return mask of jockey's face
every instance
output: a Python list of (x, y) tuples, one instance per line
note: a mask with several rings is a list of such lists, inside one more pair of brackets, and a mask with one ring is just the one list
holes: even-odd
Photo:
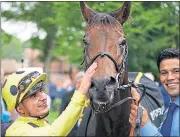
[(180, 60), (175, 58), (176, 59), (167, 59), (163, 60), (160, 64), (160, 80), (167, 93), (170, 95), (172, 100), (174, 100), (178, 95), (179, 97), (179, 76), (180, 66), (179, 62)]
[[(39, 90), (22, 101), (22, 106), (20, 107), (25, 107), (21, 110), (25, 111), (22, 113), (28, 113), (29, 116), (38, 116), (42, 117), (46, 115), (49, 111), (49, 108), (47, 102), (47, 96), (43, 91)], [(25, 112), (26, 111), (28, 112)]]

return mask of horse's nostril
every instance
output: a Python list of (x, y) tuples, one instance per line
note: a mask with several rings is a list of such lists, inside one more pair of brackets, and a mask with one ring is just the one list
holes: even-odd
[(92, 89), (97, 88), (98, 83), (96, 83), (98, 82), (94, 79), (91, 80), (91, 84), (90, 88)]
[(112, 77), (107, 77), (103, 79), (96, 79), (94, 78), (92, 79), (90, 88), (93, 89), (91, 88), (101, 89), (99, 90), (105, 89), (106, 86), (112, 86), (116, 85), (116, 79)]
[(93, 82), (92, 81), (91, 84), (90, 88), (96, 87), (95, 86)]
[(116, 79), (112, 77), (110, 77), (110, 81), (109, 81), (108, 85), (115, 85), (116, 81)]

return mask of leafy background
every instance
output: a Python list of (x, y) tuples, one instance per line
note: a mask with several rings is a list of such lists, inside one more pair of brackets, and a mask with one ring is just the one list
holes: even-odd
[[(69, 57), (68, 62), (74, 65), (79, 66), (82, 59), (82, 55), (83, 47), (82, 40), (84, 33), (85, 22), (82, 17), (79, 5), (79, 2), (7, 2), (11, 8), (7, 10), (2, 10), (1, 15), (2, 19), (6, 21), (11, 21), (15, 22), (20, 21), (27, 22), (31, 22), (36, 24), (38, 29), (36, 33), (34, 33), (30, 39), (26, 41), (22, 41), (18, 39), (15, 35), (11, 35), (2, 30), (1, 36), (2, 48), (2, 53), (1, 51), (2, 58), (12, 58), (20, 61), (24, 47), (39, 48), (44, 54), (40, 59), (45, 62), (46, 70), (47, 71), (49, 64), (51, 59), (56, 57), (65, 55)], [(132, 2), (131, 10), (131, 14), (128, 20), (124, 25), (124, 31), (128, 39), (129, 47), (128, 63), (128, 67), (129, 71), (133, 71), (152, 72), (157, 76), (156, 58), (158, 54), (162, 49), (170, 47), (179, 47), (179, 10), (180, 2), (170, 2), (166, 1), (158, 2), (142, 2)], [(104, 12), (110, 12), (116, 9), (121, 7), (123, 3), (115, 1), (113, 2), (89, 2), (91, 1), (85, 3), (97, 11)], [(47, 35), (42, 39), (39, 34), (43, 31)], [(8, 53), (12, 53), (11, 55)]]

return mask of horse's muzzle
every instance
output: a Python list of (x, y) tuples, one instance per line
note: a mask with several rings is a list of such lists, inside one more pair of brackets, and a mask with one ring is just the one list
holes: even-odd
[(116, 80), (112, 77), (108, 77), (108, 78), (101, 80), (97, 80), (93, 78), (92, 81), (91, 88), (90, 86), (89, 92), (89, 96), (91, 101), (91, 105), (93, 109), (97, 113), (105, 113), (111, 105), (113, 101), (115, 93), (114, 90), (115, 92), (116, 87), (117, 83), (116, 85)]

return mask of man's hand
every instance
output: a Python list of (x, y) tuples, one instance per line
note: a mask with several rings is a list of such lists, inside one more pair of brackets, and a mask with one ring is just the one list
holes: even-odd
[[(138, 106), (134, 104), (131, 104), (131, 110), (130, 114), (129, 121), (132, 127), (135, 128), (136, 126), (136, 121), (138, 113)], [(149, 119), (147, 110), (144, 108), (143, 107), (143, 112), (141, 126), (142, 127), (147, 123)], [(137, 101), (140, 99), (140, 95), (139, 94), (135, 88), (131, 88), (132, 97)]]
[(140, 94), (137, 92), (136, 88), (131, 87), (131, 93), (134, 100), (135, 98), (136, 102), (138, 102), (140, 98)]
[(97, 63), (94, 62), (87, 70), (85, 74), (86, 75), (84, 75), (79, 88), (78, 91), (82, 93), (82, 94), (86, 94), (87, 93), (89, 88), (91, 84), (91, 80), (93, 75), (94, 74), (97, 67)]

